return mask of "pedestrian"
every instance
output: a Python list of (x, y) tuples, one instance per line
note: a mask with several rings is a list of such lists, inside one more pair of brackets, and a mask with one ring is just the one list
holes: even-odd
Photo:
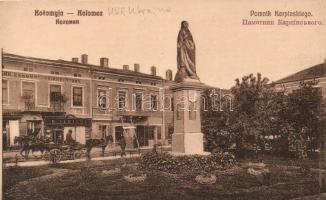
[(119, 143), (121, 150), (121, 157), (126, 156), (125, 150), (126, 146), (126, 142), (123, 136), (122, 136), (119, 142)]

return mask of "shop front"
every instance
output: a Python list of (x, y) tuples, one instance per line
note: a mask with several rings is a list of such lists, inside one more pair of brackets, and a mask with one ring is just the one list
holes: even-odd
[(22, 117), (23, 116), (21, 112), (4, 112), (3, 115), (2, 128), (3, 146), (3, 150), (7, 150), (10, 147), (14, 146), (14, 138), (19, 136), (20, 134), (20, 128), (19, 124), (20, 120)]
[(53, 142), (57, 144), (61, 144), (65, 141), (67, 133), (71, 132), (72, 134), (73, 139), (77, 142), (84, 144), (86, 143), (86, 139), (90, 138), (91, 126), (92, 122), (91, 118), (77, 118), (72, 115), (68, 115), (66, 116), (56, 117), (52, 116), (44, 118), (45, 131), (44, 132), (44, 137)]

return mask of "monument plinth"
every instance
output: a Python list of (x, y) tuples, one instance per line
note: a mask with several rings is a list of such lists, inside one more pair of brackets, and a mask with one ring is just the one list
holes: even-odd
[(174, 132), (172, 136), (172, 152), (176, 153), (191, 154), (204, 154), (203, 141), (203, 135), (201, 132), (201, 116), (200, 112), (201, 102), (201, 94), (204, 85), (198, 81), (197, 82), (187, 81), (183, 81), (171, 87), (173, 91), (174, 97)]

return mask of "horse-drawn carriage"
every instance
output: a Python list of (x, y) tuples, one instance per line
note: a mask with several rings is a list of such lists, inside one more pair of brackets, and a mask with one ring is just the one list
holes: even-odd
[[(20, 147), (20, 154), (23, 158), (28, 159), (29, 153), (32, 152), (33, 157), (35, 152), (41, 152), (41, 158), (47, 160), (51, 161), (52, 163), (56, 163), (62, 160), (71, 160), (78, 159), (86, 155), (89, 160), (90, 158), (90, 153), (93, 147), (101, 147), (104, 156), (104, 151), (108, 144), (114, 142), (111, 136), (101, 139), (88, 139), (85, 144), (81, 144), (71, 139), (66, 140), (63, 144), (55, 143), (44, 138), (38, 138), (27, 136), (19, 136), (15, 138), (15, 143), (18, 143)], [(23, 154), (24, 151), (24, 156)]]
[(35, 158), (34, 152), (40, 152), (41, 154), (41, 158), (55, 163), (60, 161), (61, 160), (77, 159), (82, 157), (83, 153), (84, 155), (86, 151), (86, 145), (81, 144), (74, 142), (76, 143), (57, 144), (53, 142), (47, 140), (43, 138), (36, 138), (38, 139), (31, 138), (27, 136), (21, 136), (15, 138), (16, 143), (18, 143), (20, 147), (20, 154), (23, 158), (28, 159), (30, 151)]

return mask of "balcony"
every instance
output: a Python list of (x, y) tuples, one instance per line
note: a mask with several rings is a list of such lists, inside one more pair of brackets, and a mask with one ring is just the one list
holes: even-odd
[(25, 101), (24, 104), (25, 107), (24, 108), (25, 111), (34, 111), (35, 109), (35, 102), (32, 100), (28, 100), (30, 101)]
[(50, 95), (50, 111), (55, 112), (63, 112), (64, 110), (65, 103), (67, 102), (67, 97), (66, 99), (65, 95), (61, 94), (61, 92), (51, 92)]
[(50, 107), (49, 111), (54, 112), (64, 112), (64, 104), (65, 106), (64, 102), (62, 102), (50, 101)]
[(24, 103), (24, 110), (27, 111), (34, 111), (35, 109), (35, 99), (33, 94), (30, 94), (26, 93), (22, 96), (21, 97)]

